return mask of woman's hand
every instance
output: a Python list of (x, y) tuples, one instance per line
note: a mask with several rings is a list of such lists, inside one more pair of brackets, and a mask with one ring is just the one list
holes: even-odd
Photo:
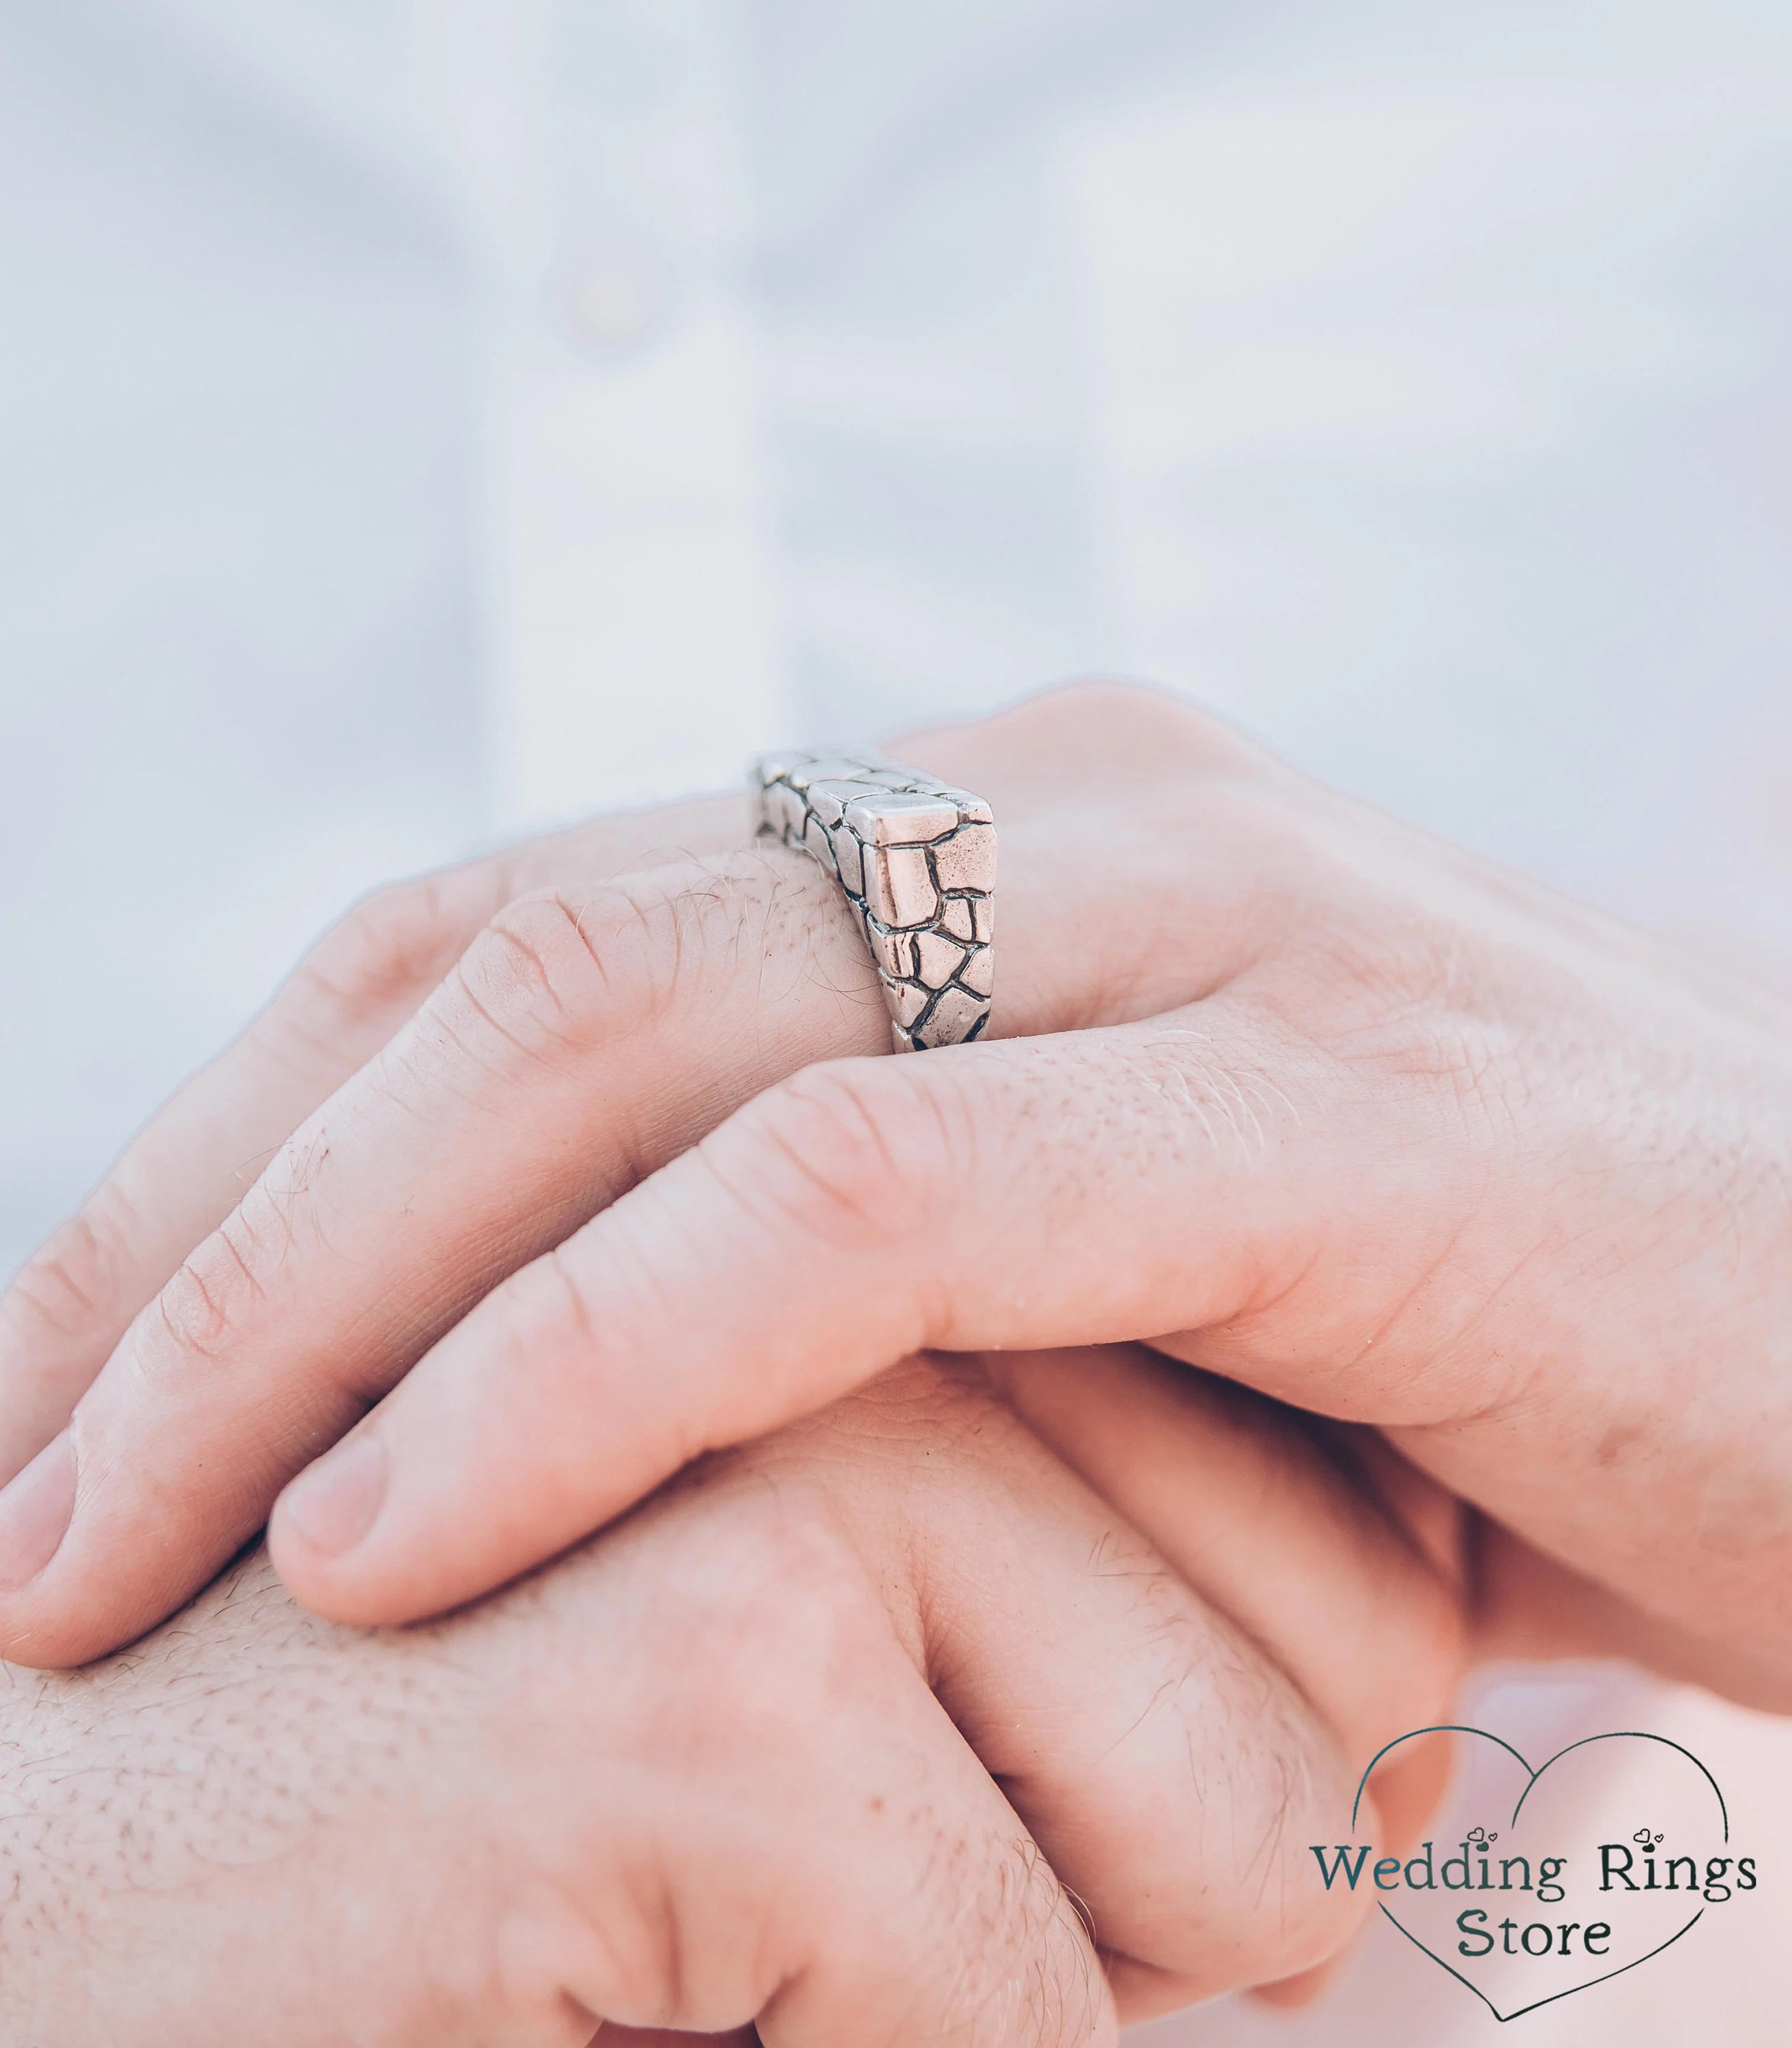
[[(414, 1361), (409, 1376), (281, 1506), (271, 1534), (283, 1575), (320, 1611), (367, 1621), (423, 1614), (510, 1576), (616, 1512), (702, 1449), (773, 1427), (922, 1346), (971, 1349), (1137, 1338), (1323, 1413), (1372, 1423), (1493, 1519), (1491, 1584), (1533, 1612), (1579, 1584), (1582, 1622), (1755, 1697), (1792, 1697), (1784, 1592), (1792, 1550), (1787, 1389), (1792, 1067), (1782, 1018), (1695, 979), (1629, 935), (1312, 786), (1195, 713), (1142, 692), (1065, 692), (987, 723), (904, 739), (900, 754), (991, 800), (1001, 838), (995, 1042), (896, 1060), (867, 1058), (885, 1028), (859, 938), (821, 873), (774, 850), (585, 881), (510, 901), (422, 1008), (297, 1133), (120, 1342), (64, 1439), (0, 1504), (16, 1588), (0, 1610), (13, 1655), (87, 1655), (166, 1610), (250, 1532), (275, 1488)], [(42, 1274), (14, 1315), (51, 1421), (118, 1332), (45, 1335)], [(433, 976), (473, 921), (437, 914), (417, 952)], [(179, 1104), (143, 1157), (165, 1158), (194, 1113)], [(192, 1216), (226, 1209), (215, 1166)], [(155, 1265), (122, 1254), (142, 1300)]]

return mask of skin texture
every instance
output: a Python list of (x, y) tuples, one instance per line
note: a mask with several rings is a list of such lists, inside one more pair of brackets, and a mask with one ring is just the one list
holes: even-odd
[[(820, 1656), (799, 1631), (848, 1607), (782, 1548), (753, 1581), (790, 1627), (763, 1682), (802, 1728), (764, 1844), (716, 1831), (737, 1802), (702, 1805), (678, 1860), (676, 1800), (604, 1812), (546, 1880), (600, 1888), (522, 1937), (530, 1994), (634, 2023), (837, 2032), (841, 2011), (898, 2008), (941, 2031), (940, 1955), (896, 1941), (852, 1872), (896, 1870), (930, 1901), (940, 1862), (856, 1832), (851, 1757), (926, 1751), (906, 1812), (951, 1813), (957, 1901), (1013, 1893), (1001, 1844), (1082, 1895), (1126, 2012), (1303, 1968), (1348, 1930), (1308, 1927), (1267, 1845), (1305, 1840), (1375, 1727), (1429, 1718), (1454, 1667), (1456, 1597), (1484, 1645), (1631, 1650), (1754, 1700), (1786, 1701), (1787, 1073), (1784, 1018), (1688, 975), (1631, 937), (1311, 788), (1205, 720), (1142, 693), (1089, 691), (901, 748), (992, 799), (1003, 831), (998, 1042), (900, 1061), (873, 1056), (883, 1024), (858, 942), (824, 877), (782, 854), (731, 851), (737, 806), (609, 824), (382, 898), (332, 938), (250, 1034), (175, 1105), (0, 1306), (14, 1486), (0, 1505), (0, 1629), (21, 1662), (87, 1658), (172, 1612), (252, 1533), (278, 1488), (371, 1405), (327, 1482), (292, 1492), (272, 1524), (281, 1573), (314, 1608), (352, 1622), (406, 1619), (468, 1597), (567, 1546), (681, 1469), (698, 1473), (581, 1555), (621, 1557), (708, 1476), (800, 1454), (801, 1425), (731, 1460), (717, 1450), (827, 1404), (918, 1350), (952, 1352), (949, 1435), (988, 1449), (961, 1375), (1084, 1481), (1100, 1535), (1041, 1473), (956, 1524), (972, 1476), (929, 1490), (929, 1440), (901, 1431), (900, 1493), (933, 1511), (867, 1561), (859, 1464), (832, 1509), (921, 1689), (906, 1695), (867, 1649)], [(1066, 1592), (1103, 1583), (1110, 1522), (1150, 1552), (1122, 1572), (1217, 1617), (1145, 1629), (1155, 1646), (1222, 1624), (1250, 1705), (1200, 1696), (1200, 1748), (1151, 1746), (1180, 1688)], [(626, 1628), (652, 1707), (580, 1732), (634, 1785), (657, 1782), (630, 1747), (687, 1710), (700, 1645), (740, 1600), (699, 1596), (724, 1539), (682, 1550), (636, 1614), (673, 1618), (649, 1654)], [(1018, 1718), (956, 1693), (962, 1667), (902, 1622), (915, 1585), (960, 1589), (975, 1668), (1018, 1672), (1030, 1636), (1075, 1619), (1029, 1683), (1099, 1674), (1088, 1696), (1049, 1701), (1042, 1750), (1006, 1752)], [(669, 1892), (687, 1897), (714, 2000), (640, 1999), (580, 1949)], [(1097, 2035), (1111, 2020), (1069, 1922), (1023, 1914), (1030, 2003), (979, 1998), (1034, 2038)], [(1082, 1574), (1009, 1598), (996, 1533), (1057, 1497)], [(1336, 1480), (1393, 1553), (1290, 1535)], [(1331, 1429), (1126, 1352), (1071, 1349), (1130, 1338), (1337, 1420)], [(370, 1922), (369, 1997), (409, 1995), (379, 1914)], [(1263, 1469), (1235, 1454), (1259, 1425), (1296, 1431), (1304, 1458)], [(1083, 1765), (1112, 1756), (1137, 1778), (1080, 1813)], [(422, 2007), (374, 2014), (351, 2038), (411, 2038)], [(1275, 1938), (1215, 1920), (1242, 1884)], [(875, 1674), (854, 1719), (828, 1682), (841, 1667)], [(432, 2011), (477, 2014), (485, 1983), (461, 1976)], [(447, 1835), (407, 1841), (409, 1871), (455, 1860)], [(1158, 1404), (1203, 1403), (1188, 1441), (1168, 1437)], [(1301, 1693), (1316, 1727), (1290, 1742), (1279, 1684)], [(534, 1868), (499, 1867), (503, 1899), (541, 1897)], [(747, 1960), (734, 1937), (759, 1906), (777, 1923)], [(1101, 1728), (1135, 1685), (1138, 1737)], [(927, 1747), (941, 1705), (971, 1748)], [(1425, 1681), (1382, 1699), (1374, 1681), (1411, 1662)], [(450, 1758), (419, 1798), (479, 1777)], [(333, 1899), (340, 1872), (320, 1868), (297, 1896)], [(1365, 1616), (1335, 1658), (1327, 1621)], [(1215, 1787), (1243, 1810), (1216, 1829)]]
[[(181, 1224), (132, 1223), (158, 1166), (156, 1135), (9, 1309), (32, 1451), (103, 1363), (66, 1440), (0, 1522), (28, 1572), (79, 1504), (49, 1565), (0, 1602), (10, 1653), (56, 1664), (120, 1641), (192, 1592), (313, 1452), (409, 1370), (327, 1470), (273, 1517), (274, 1557), (303, 1600), (355, 1621), (430, 1612), (553, 1553), (705, 1449), (771, 1427), (916, 1349), (1135, 1340), (1384, 1436), (1483, 1517), (1483, 1611), (1513, 1645), (1626, 1650), (1763, 1705), (1792, 1701), (1788, 1159), (1792, 1159), (1792, 1040), (1784, 1014), (1592, 916), (1315, 788), (1202, 716), (1146, 692), (1094, 688), (899, 743), (900, 751), (991, 798), (1002, 831), (997, 1041), (903, 1061), (863, 1057), (880, 1021), (839, 908), (781, 856), (702, 855), (723, 813), (638, 822), (597, 862), (542, 851), (382, 907), (403, 928), (359, 1043), (370, 1050), (416, 991), (471, 948), (413, 1020), (286, 1143), (246, 1196), (196, 1160)], [(235, 1131), (234, 1099), (289, 1017), (180, 1114)], [(118, 1337), (201, 1220), (221, 1220), (145, 1314)], [(291, 1332), (266, 1381), (229, 1370), (279, 1326)], [(401, 1243), (376, 1234), (401, 1187), (414, 1224)], [(682, 869), (644, 854), (655, 831), (701, 856)], [(470, 1277), (455, 1297), (427, 1259), (445, 1244)], [(345, 1286), (336, 1328), (290, 1307)], [(306, 1096), (289, 1087), (264, 1143)], [(597, 1071), (622, 1079), (592, 1109)]]
[[(1464, 1524), (1453, 1504), (1368, 1433), (1336, 1429), (1134, 1350), (913, 1361), (774, 1439), (700, 1461), (642, 1511), (494, 1600), (422, 1629), (359, 1633), (295, 1609), (258, 1551), (231, 1563), (260, 1445), (280, 1469), (329, 1355), (382, 1381), (475, 1295), (789, 1065), (882, 1033), (861, 952), (822, 878), (799, 863), (691, 850), (738, 828), (729, 805), (669, 818), (615, 821), (376, 900), (328, 941), (263, 1018), (157, 1123), (0, 1307), (12, 1463), (26, 1460), (134, 1321), (90, 1413), (125, 1386), (149, 1411), (201, 1415), (234, 1388), (269, 1433), (235, 1438), (183, 1490), (149, 1427), (114, 1468), (157, 1508), (156, 1541), (128, 1546), (139, 1627), (219, 1565), (223, 1577), (133, 1650), (66, 1677), (14, 1672), (0, 1705), (0, 1875), (17, 1908), (0, 1919), (0, 2030), (41, 2044), (253, 2038), (267, 2042), (580, 2042), (595, 2023), (646, 2043), (667, 2026), (799, 2042), (1101, 2039), (1114, 2024), (1247, 1983), (1298, 1997), (1351, 1931), (1355, 1910), (1300, 1868), (1309, 1836), (1334, 1833), (1356, 1770), (1391, 1735), (1439, 1716), (1463, 1658)], [(516, 1119), (514, 1080), (553, 1080), (554, 1065), (470, 1036), (491, 972), (555, 871), (615, 917), (595, 1043), (544, 1118)], [(339, 1159), (359, 1209), (306, 1244), (276, 1224), (253, 1286), (254, 1209), (289, 1162), (295, 1197), (330, 1189)], [(1408, 1751), (1374, 1784), (1378, 1840), (1410, 1840), (1437, 1796), (1447, 1757)], [(232, 1270), (251, 1317), (203, 1342), (157, 1294), (204, 1299)], [(352, 1142), (292, 1131), (361, 1069)], [(461, 980), (456, 956), (495, 917), (495, 934)], [(507, 1199), (468, 1206), (475, 1180)]]
[[(1, 1698), (0, 2034), (41, 2048), (254, 2038), (258, 2048), (580, 2048), (598, 2024), (730, 2034), (754, 2017), (766, 2045), (1108, 2042), (1116, 2022), (1313, 1965), (1347, 1938), (1365, 1904), (1312, 1881), (1304, 1843), (1334, 1833), (1369, 1747), (1438, 1711), (1456, 1669), (1453, 1589), (1428, 1553), (1427, 1490), (1383, 1478), (1301, 1418), (1135, 1352), (913, 1363), (766, 1443), (708, 1460), (617, 1527), (495, 1598), (445, 1620), (399, 1631), (345, 1630), (294, 1605), (258, 1549), (136, 1650), (69, 1675), (12, 1672)], [(1437, 1790), (1437, 1759), (1375, 1782), (1375, 1839), (1407, 1839)], [(1109, 1429), (1079, 1437), (1080, 1478), (1046, 1445), (1078, 1415), (1083, 1373), (1100, 1375)], [(1190, 1474), (1154, 1545), (1093, 1488), (1114, 1483), (1145, 1519)]]
[[(800, 856), (708, 851), (741, 828), (733, 807), (630, 820), (390, 898), (332, 941), (250, 1040), (174, 1109), (4, 1307), (22, 1461), (74, 1404), (73, 1427), (0, 1502), (0, 1632), (14, 1656), (50, 1664), (92, 1655), (165, 1613), (254, 1529), (278, 1488), (372, 1401), (380, 1405), (273, 1514), (274, 1558), (300, 1596), (326, 1614), (364, 1622), (420, 1616), (497, 1583), (599, 1525), (702, 1451), (771, 1428), (925, 1346), (958, 1350), (1138, 1340), (1324, 1414), (1371, 1426), (1479, 1513), (1482, 1617), (1504, 1643), (1629, 1650), (1760, 1704), (1790, 1700), (1792, 1038), (1782, 1011), (1688, 970), (1639, 937), (1311, 785), (1198, 713), (1142, 691), (1059, 692), (995, 720), (905, 738), (895, 750), (991, 798), (1001, 828), (997, 1041), (902, 1061), (867, 1056), (882, 1022), (850, 923)], [(223, 1163), (253, 1156), (250, 1132), (273, 1156), (246, 1192)], [(357, 1020), (347, 1033), (308, 1022), (322, 992)]]

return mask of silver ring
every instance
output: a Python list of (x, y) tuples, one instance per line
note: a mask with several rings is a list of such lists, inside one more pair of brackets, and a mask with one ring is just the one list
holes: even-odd
[(930, 1049), (974, 1041), (987, 1025), (993, 985), (992, 952), (995, 832), (988, 804), (965, 791), (868, 754), (792, 751), (761, 757), (752, 777), (758, 833), (807, 851), (836, 876), (860, 921), (887, 1001), (897, 1051)]

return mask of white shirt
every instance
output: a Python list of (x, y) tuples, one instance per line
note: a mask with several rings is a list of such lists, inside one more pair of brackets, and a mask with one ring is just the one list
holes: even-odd
[(864, 0), (134, 0), (0, 4), (0, 1257), (17, 1255), (349, 894), (488, 835), (734, 777), (754, 747), (977, 708), (1072, 673), (1140, 673), (1193, 692), (1350, 789), (1646, 921), (1747, 950), (1792, 942), (1792, 18), (1779, 0), (1508, 0), (1497, 10), (1393, 0), (953, 0), (889, 8)]
[(1211, 703), (1325, 777), (1647, 923), (1767, 966), (1792, 952), (1792, 16), (1782, 0), (0, 0), (0, 1264), (21, 1256), (161, 1096), (238, 1023), (318, 925), (373, 882), (578, 810), (732, 781), (758, 745), (863, 735), (1092, 671), (1151, 676)]

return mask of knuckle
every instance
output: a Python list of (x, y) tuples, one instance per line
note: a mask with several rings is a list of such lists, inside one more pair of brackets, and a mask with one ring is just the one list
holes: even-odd
[(707, 985), (731, 999), (739, 995), (743, 973), (781, 961), (812, 964), (822, 933), (837, 937), (851, 960), (863, 961), (866, 953), (833, 877), (809, 855), (766, 841), (612, 884), (593, 895), (583, 920), (598, 949), (615, 955), (641, 986), (638, 1008), (645, 1022), (657, 1023), (677, 1006), (700, 1000)]
[(1150, 1701), (1111, 1753), (1119, 1772), (1108, 1782), (1096, 1868), (1131, 1873), (1137, 1891), (1111, 1899), (1104, 1936), (1129, 1953), (1189, 1980), (1192, 1996), (1210, 1996), (1297, 1972), (1323, 1959), (1356, 1924), (1352, 1908), (1313, 1884), (1308, 1843), (1326, 1839), (1350, 1809), (1339, 1741), (1278, 1662), (1220, 1612), (1190, 1598), (1186, 1589), (1140, 1538), (1116, 1530), (1100, 1555), (1104, 1573), (1123, 1570), (1138, 1602), (1133, 1624), (1142, 1649), (1148, 1646)]
[(592, 1305), (576, 1264), (563, 1243), (525, 1268), (487, 1300), (496, 1322), (495, 1340), (522, 1370), (551, 1356), (564, 1359), (570, 1372), (583, 1377), (601, 1346)]
[(876, 1690), (889, 1678), (890, 1630), (883, 1610), (833, 1510), (817, 1486), (744, 1472), (696, 1493), (683, 1489), (669, 1513), (656, 1516), (651, 1585), (657, 1667), (692, 1674), (675, 1706), (657, 1686), (643, 1696), (638, 1740), (645, 1753), (694, 1778), (731, 1773), (755, 1757), (767, 1765), (813, 1757), (817, 1733), (845, 1714), (856, 1686)]
[(1371, 1019), (1404, 1017), (1437, 1009), (1452, 976), (1452, 956), (1460, 949), (1460, 937), (1408, 904), (1358, 890), (1355, 902), (1309, 936), (1327, 979), (1359, 995), (1364, 1013)]
[(475, 939), (450, 979), (448, 999), (473, 1011), (483, 1027), (526, 1055), (586, 1050), (658, 1026), (693, 998), (712, 966), (731, 964), (763, 931), (776, 885), (758, 855), (743, 853), (603, 883), (574, 895), (558, 887), (533, 891), (503, 906)]
[(9, 1323), (63, 1340), (82, 1340), (99, 1327), (110, 1328), (127, 1305), (123, 1301), (123, 1251), (118, 1228), (109, 1218), (103, 1197), (97, 1197), (57, 1228), (19, 1271), (0, 1299), (0, 1311)]
[[(476, 1330), (483, 1370), (494, 1386), (526, 1383), (569, 1416), (590, 1413), (592, 1360), (602, 1350), (592, 1309), (572, 1263), (561, 1246), (526, 1264), (497, 1286), (472, 1309), (469, 1321)], [(549, 1464), (561, 1485), (579, 1486), (586, 1475), (568, 1440), (544, 1449), (540, 1478), (547, 1484)]]
[(759, 1165), (758, 1189), (784, 1220), (809, 1236), (840, 1248), (858, 1249), (912, 1240), (921, 1235), (952, 1173), (955, 1146), (939, 1097), (933, 1088), (901, 1075), (890, 1062), (854, 1060), (818, 1065), (802, 1071), (768, 1094), (740, 1134)]
[(455, 1021), (464, 1030), (469, 1015), (476, 1030), (530, 1058), (591, 1049), (605, 1023), (626, 1024), (627, 997), (638, 986), (638, 977), (623, 972), (619, 947), (601, 943), (595, 912), (553, 889), (531, 893), (504, 906), (474, 940), (445, 983), (441, 1001), (448, 1010), (465, 1013)]
[(1093, 1952), (1090, 1924), (1035, 1842), (1023, 1833), (999, 1848), (991, 1862), (968, 1929), (984, 1955), (1008, 1955), (1014, 1965), (1007, 1980), (1018, 2009), (1009, 2015), (956, 2015), (966, 2039), (1011, 2038), (1057, 2048), (1058, 2044), (1084, 2044), (1102, 2038), (1107, 2003)]
[(304, 958), (267, 1014), (266, 1028), (277, 1038), (337, 1045), (345, 1036), (356, 1040), (370, 1030), (387, 1031), (448, 970), (485, 909), (477, 871), (459, 871), (390, 885), (364, 898), (323, 937)]
[(188, 1255), (157, 1297), (156, 1317), (173, 1351), (165, 1362), (219, 1360), (235, 1336), (252, 1325), (266, 1297), (264, 1270), (268, 1239), (245, 1215), (246, 1202)]
[(1314, 997), (1324, 997), (1326, 1036), (1360, 1070), (1448, 1107), (1475, 1129), (1499, 1120), (1504, 1104), (1525, 1086), (1521, 1041), (1487, 986), (1475, 948), (1456, 922), (1401, 904), (1371, 903), (1356, 913), (1340, 914), (1308, 935), (1290, 967), (1311, 1010)]
[[(496, 2003), (526, 2040), (559, 2041), (549, 2023), (569, 2006), (636, 2027), (720, 2033), (748, 2020), (778, 1988), (792, 1899), (815, 1897), (809, 1836), (792, 1831), (789, 1813), (804, 1798), (840, 1720), (843, 1693), (875, 1662), (875, 1598), (818, 1488), (767, 1485), (757, 1476), (722, 1469), (707, 1482), (680, 1486), (580, 1557), (638, 1634), (641, 1654), (616, 1662), (601, 1631), (569, 1650), (574, 1685), (593, 1685), (603, 1705), (609, 1797), (570, 1805), (561, 1818), (535, 1832), (521, 1852), (538, 1875), (510, 1891), (498, 1916)], [(497, 1745), (504, 1755), (529, 1754), (537, 1740), (541, 1701), (531, 1689), (511, 1694), (498, 1709)], [(715, 1938), (717, 1897), (728, 1901), (727, 1938)]]
[(581, 1055), (697, 1014), (708, 1019), (725, 1003), (727, 1019), (738, 1021), (744, 983), (758, 1011), (820, 983), (862, 997), (875, 986), (872, 970), (836, 886), (813, 861), (779, 848), (749, 848), (571, 890), (557, 886), (529, 892), (502, 906), (448, 972), (428, 1010), (456, 1041), (480, 1049), (480, 1058), (541, 1060)]
[(1327, 1840), (1350, 1808), (1350, 1787), (1338, 1742), (1280, 1671), (1240, 1641), (1204, 1688), (1208, 1703), (1190, 1736), (1224, 1771), (1232, 1862), (1223, 1883), (1209, 1887), (1204, 1871), (1199, 1906), (1170, 1960), (1173, 1966), (1200, 1972), (1220, 1964), (1224, 1976), (1211, 1986), (1215, 1992), (1294, 1974), (1325, 1959), (1348, 1939), (1368, 1908), (1366, 1899), (1326, 1891), (1311, 1882), (1310, 1842)]
[(773, 1481), (762, 1476), (733, 1489), (707, 1518), (704, 1559), (687, 1559), (681, 1578), (682, 1616), (694, 1646), (708, 1644), (710, 1656), (731, 1669), (762, 1673), (770, 1682), (769, 1700), (780, 1717), (813, 1696), (813, 1682), (825, 1675), (840, 1632), (867, 1612), (867, 1586), (832, 1510), (818, 1489), (800, 1481)]
[[(563, 1862), (587, 1875), (576, 1891), (530, 1886), (506, 1918), (500, 1944), (505, 2005), (511, 2013), (547, 2013), (569, 1998), (586, 2011), (634, 2026), (710, 2033), (739, 2025), (776, 1992), (792, 1903), (816, 1898), (814, 1836), (793, 1831), (789, 1816), (820, 1772), (842, 1716), (843, 1672), (863, 1672), (871, 1601), (817, 1498), (726, 1483), (653, 1511), (609, 1540), (603, 1564), (629, 1612), (644, 1617), (647, 1654), (601, 1668), (615, 1796), (572, 1821)], [(729, 1903), (727, 1940), (714, 1938), (719, 1883)], [(527, 1726), (533, 1708), (521, 1705), (506, 1728)]]
[(838, 987), (844, 980), (853, 992), (876, 991), (875, 974), (860, 929), (842, 894), (836, 872), (810, 853), (767, 839), (739, 852), (708, 863), (712, 889), (733, 910), (738, 942), (756, 943), (762, 962), (787, 961), (798, 969), (797, 980)]

